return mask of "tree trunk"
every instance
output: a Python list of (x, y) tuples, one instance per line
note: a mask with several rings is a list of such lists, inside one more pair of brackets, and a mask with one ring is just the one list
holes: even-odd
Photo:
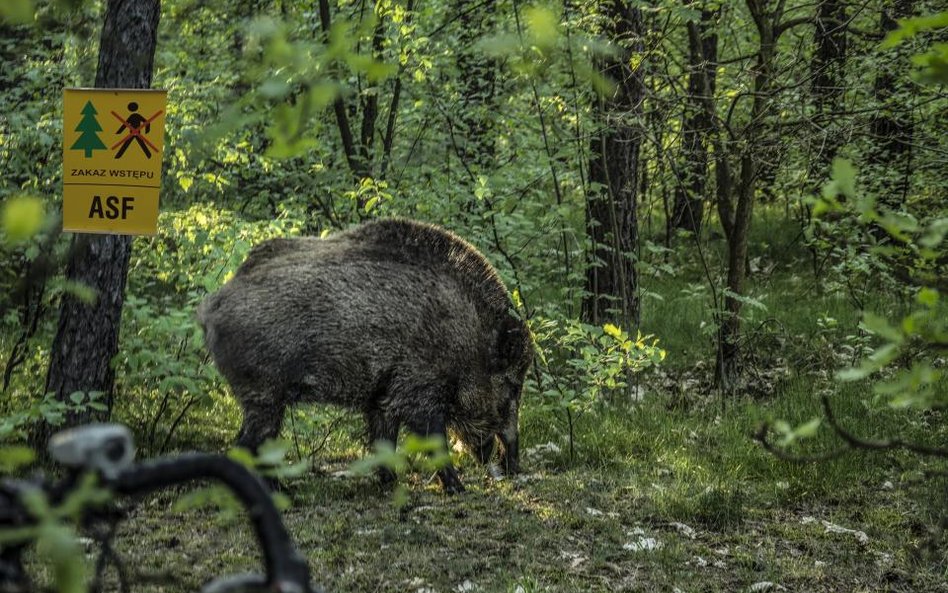
[(840, 127), (833, 119), (826, 118), (823, 114), (841, 111), (844, 88), (844, 79), (847, 49), (846, 22), (846, 3), (842, 0), (823, 0), (818, 4), (814, 30), (814, 52), (811, 66), (812, 80), (811, 95), (819, 123), (816, 127), (819, 131), (814, 138), (816, 153), (810, 157), (809, 178), (815, 194), (828, 177), (829, 167), (841, 144)]
[[(46, 389), (62, 401), (75, 391), (104, 393), (110, 409), (114, 382), (114, 372), (111, 362), (117, 351), (125, 284), (132, 241), (131, 236), (78, 234), (73, 237), (66, 272), (66, 279), (91, 287), (96, 293), (96, 301), (90, 305), (67, 293), (62, 298), (58, 327), (52, 346)], [(108, 0), (101, 37), (95, 88), (150, 88), (160, 12), (160, 0)], [(100, 414), (89, 412), (68, 418), (69, 425), (85, 422)], [(48, 435), (49, 426), (39, 430), (37, 445), (42, 445)]]
[(736, 191), (736, 206), (731, 203), (729, 195), (719, 201), (719, 214), (726, 232), (728, 247), (727, 291), (725, 295), (718, 344), (716, 371), (716, 382), (724, 391), (731, 391), (739, 378), (739, 345), (741, 322), (742, 298), (745, 292), (746, 266), (748, 251), (748, 237), (754, 200), (762, 164), (772, 157), (773, 147), (768, 145), (768, 139), (772, 137), (766, 129), (766, 120), (771, 104), (771, 87), (780, 13), (765, 9), (766, 0), (746, 0), (758, 33), (759, 45), (754, 71), (753, 98), (749, 121), (744, 130), (741, 149), (740, 169)]
[(639, 312), (634, 255), (638, 231), (636, 214), (639, 153), (641, 143), (640, 122), (644, 92), (642, 67), (632, 70), (629, 54), (642, 51), (643, 22), (641, 12), (627, 3), (616, 0), (603, 5), (608, 37), (620, 48), (618, 55), (606, 58), (601, 67), (602, 73), (614, 82), (615, 88), (611, 96), (599, 96), (596, 107), (599, 129), (591, 144), (590, 173), (591, 190), (587, 200), (587, 229), (593, 243), (586, 281), (586, 295), (583, 302), (583, 316), (588, 322), (599, 325), (607, 321), (618, 322), (625, 330), (637, 324)]
[(680, 175), (675, 191), (675, 198), (669, 230), (682, 229), (699, 234), (703, 220), (705, 194), (707, 182), (710, 136), (713, 123), (708, 112), (703, 105), (705, 92), (714, 93), (717, 65), (717, 36), (713, 31), (712, 23), (717, 11), (704, 9), (698, 27), (698, 40), (689, 35), (689, 70), (688, 93), (682, 126), (682, 161), (680, 167)]
[(483, 50), (476, 47), (479, 40), (493, 29), (496, 9), (495, 0), (480, 1), (474, 0), (459, 0), (456, 4), (460, 26), (456, 62), (459, 73), (461, 103), (458, 119), (460, 123), (462, 142), (460, 146), (461, 157), (473, 172), (490, 171), (494, 162), (494, 114), (496, 110), (495, 94), (497, 63), (495, 59), (485, 56)]
[[(879, 107), (871, 123), (871, 133), (876, 146), (870, 157), (870, 162), (884, 170), (877, 176), (881, 183), (878, 192), (880, 204), (888, 209), (899, 210), (904, 203), (909, 187), (911, 146), (914, 126), (911, 109), (905, 106), (905, 97), (898, 96), (904, 89), (900, 81), (905, 79), (908, 59), (891, 59), (881, 65), (874, 84), (874, 94)], [(898, 27), (897, 20), (913, 15), (915, 0), (885, 0), (880, 18), (880, 29), (883, 36)], [(892, 56), (904, 56), (907, 51), (904, 46), (890, 50)]]

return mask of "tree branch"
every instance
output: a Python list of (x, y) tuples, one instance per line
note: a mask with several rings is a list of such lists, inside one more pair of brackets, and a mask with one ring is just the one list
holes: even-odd
[(921, 455), (948, 458), (948, 449), (904, 441), (898, 438), (886, 440), (871, 440), (856, 436), (841, 426), (838, 422), (827, 397), (822, 396), (822, 405), (827, 423), (834, 432), (844, 441), (845, 445), (825, 453), (812, 455), (793, 455), (769, 442), (767, 438), (770, 428), (769, 423), (764, 422), (752, 436), (757, 441), (770, 453), (779, 459), (795, 463), (805, 463), (826, 461), (837, 458), (846, 452), (853, 449), (860, 449), (880, 451), (903, 449)]
[(948, 449), (907, 442), (897, 438), (886, 440), (870, 440), (855, 436), (847, 430), (840, 426), (836, 419), (827, 397), (823, 395), (822, 402), (827, 421), (832, 429), (852, 448), (875, 450), (884, 450), (903, 449), (923, 455), (948, 458)]

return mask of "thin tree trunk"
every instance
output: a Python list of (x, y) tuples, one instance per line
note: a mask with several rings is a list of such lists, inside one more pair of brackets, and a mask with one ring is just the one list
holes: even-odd
[[(118, 349), (119, 330), (132, 237), (117, 235), (96, 235), (76, 234), (73, 239), (66, 271), (67, 279), (90, 287), (96, 291), (96, 301), (90, 305), (67, 293), (62, 298), (58, 327), (52, 346), (45, 392), (51, 392), (62, 401), (74, 392), (103, 392), (110, 407), (114, 383), (114, 372), (111, 362)], [(102, 29), (95, 88), (150, 88), (151, 84), (160, 10), (160, 0), (108, 0)], [(69, 424), (81, 423), (100, 415), (90, 412), (67, 419)], [(36, 436), (37, 445), (41, 445), (48, 435), (49, 427), (43, 427)]]
[(704, 216), (704, 202), (707, 183), (710, 140), (713, 124), (703, 102), (705, 92), (713, 93), (715, 88), (717, 64), (717, 36), (713, 31), (712, 23), (718, 11), (704, 9), (697, 27), (698, 38), (689, 35), (689, 70), (688, 93), (682, 127), (682, 160), (680, 168), (680, 178), (676, 186), (670, 229), (684, 229), (699, 234)]
[(841, 111), (844, 88), (844, 79), (847, 50), (846, 19), (846, 3), (842, 0), (822, 0), (818, 6), (814, 28), (814, 53), (811, 65), (812, 81), (811, 94), (816, 113), (822, 127), (814, 140), (816, 151), (810, 160), (809, 176), (814, 192), (823, 184), (828, 175), (829, 167), (841, 144), (840, 128), (835, 121), (826, 121), (821, 116), (825, 113)]
[[(376, 133), (376, 125), (379, 114), (379, 94), (383, 87), (381, 81), (375, 81), (365, 92), (361, 101), (362, 119), (360, 134), (359, 154), (361, 159), (365, 164), (367, 172), (372, 176), (373, 151), (374, 141)], [(381, 16), (376, 15), (376, 22), (372, 40), (372, 51), (373, 59), (380, 60), (384, 38), (384, 23)]]
[(461, 125), (461, 154), (469, 168), (476, 172), (490, 170), (494, 162), (494, 115), (496, 111), (496, 99), (497, 63), (495, 59), (485, 56), (483, 50), (477, 48), (477, 42), (493, 29), (496, 9), (495, 0), (459, 0), (455, 5), (459, 15), (460, 30), (458, 42), (459, 48), (456, 60), (459, 76), (461, 103), (458, 118)]
[[(333, 102), (333, 108), (336, 118), (345, 157), (351, 173), (356, 181), (369, 176), (369, 165), (363, 157), (363, 151), (354, 137), (350, 124), (345, 101), (340, 94)], [(328, 0), (318, 0), (318, 10), (322, 32), (328, 43), (328, 37), (331, 27), (331, 14)], [(362, 207), (365, 203), (360, 203), (360, 213)]]
[(766, 119), (771, 105), (771, 83), (780, 14), (765, 9), (766, 0), (746, 0), (758, 33), (759, 45), (754, 71), (753, 99), (749, 121), (744, 131), (736, 198), (736, 205), (732, 208), (729, 196), (723, 196), (724, 201), (719, 201), (719, 212), (727, 235), (728, 255), (727, 291), (725, 295), (718, 344), (716, 382), (726, 392), (732, 390), (739, 376), (739, 346), (741, 322), (742, 297), (745, 293), (746, 263), (748, 252), (748, 239), (754, 200), (761, 168), (772, 148), (767, 145)]
[(593, 242), (592, 256), (587, 269), (586, 294), (583, 304), (583, 317), (591, 323), (617, 322), (627, 329), (638, 323), (639, 307), (634, 257), (638, 231), (636, 213), (640, 147), (641, 143), (640, 122), (644, 92), (642, 67), (632, 71), (629, 53), (642, 51), (643, 20), (640, 10), (624, 2), (616, 0), (604, 4), (602, 12), (607, 20), (607, 34), (620, 49), (620, 54), (606, 59), (601, 72), (616, 84), (612, 96), (599, 96), (596, 107), (599, 129), (591, 144), (590, 174), (591, 192), (587, 200), (587, 230)]

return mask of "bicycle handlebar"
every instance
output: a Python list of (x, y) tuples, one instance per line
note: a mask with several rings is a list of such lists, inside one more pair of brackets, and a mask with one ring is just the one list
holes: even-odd
[(279, 513), (271, 501), (268, 491), (260, 479), (251, 473), (242, 465), (222, 455), (191, 453), (172, 458), (159, 459), (138, 464), (120, 472), (110, 484), (115, 493), (131, 496), (148, 493), (160, 488), (195, 480), (213, 478), (225, 484), (247, 509), (258, 541), (263, 551), (268, 580), (267, 585), (273, 591), (283, 593), (306, 593), (310, 577), (308, 565), (293, 546)]
[[(296, 549), (278, 511), (261, 479), (236, 461), (219, 454), (190, 453), (133, 464), (134, 450), (130, 432), (121, 425), (93, 425), (60, 433), (51, 440), (51, 454), (75, 473), (62, 482), (53, 484), (41, 480), (0, 482), (0, 527), (28, 524), (31, 520), (20, 502), (21, 493), (30, 488), (41, 488), (56, 502), (75, 487), (75, 478), (83, 471), (93, 471), (99, 474), (106, 488), (119, 495), (134, 496), (150, 493), (161, 488), (203, 479), (214, 479), (229, 488), (247, 510), (258, 543), (263, 552), (266, 576), (252, 574), (232, 576), (214, 580), (203, 588), (206, 593), (238, 593), (244, 591), (271, 591), (275, 593), (321, 593), (311, 585), (308, 565)], [(11, 547), (0, 546), (0, 591), (5, 591), (8, 584), (16, 591), (28, 583), (19, 558), (25, 543)]]

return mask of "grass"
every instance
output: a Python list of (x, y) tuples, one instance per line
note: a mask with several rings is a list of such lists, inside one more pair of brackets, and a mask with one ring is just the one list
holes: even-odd
[[(703, 271), (686, 249), (667, 255), (677, 274), (655, 273), (642, 278), (646, 293), (641, 330), (657, 335), (669, 354), (664, 365), (638, 378), (647, 395), (641, 402), (607, 401), (576, 417), (575, 458), (570, 457), (565, 425), (527, 393), (521, 421), (524, 475), (497, 483), (467, 457), (460, 465), (468, 493), (454, 497), (443, 496), (429, 475), (408, 474), (409, 503), (399, 510), (370, 478), (335, 476), (360, 457), (357, 419), (333, 424), (334, 414), (319, 408), (296, 409), (284, 435), (304, 454), (322, 443), (313, 472), (287, 485), (292, 504), (284, 517), (316, 580), (329, 591), (493, 592), (586, 591), (749, 591), (753, 585), (771, 581), (788, 591), (891, 591), (948, 593), (948, 556), (937, 526), (945, 514), (946, 464), (898, 452), (876, 453), (852, 452), (818, 465), (782, 462), (761, 449), (750, 436), (762, 422), (781, 418), (795, 425), (821, 415), (820, 395), (829, 394), (839, 421), (855, 433), (876, 439), (896, 434), (910, 440), (941, 444), (948, 440), (944, 415), (889, 410), (870, 403), (868, 383), (837, 384), (831, 376), (871, 342), (857, 327), (860, 316), (846, 295), (818, 291), (790, 226), (764, 211), (750, 251), (762, 255), (748, 293), (766, 308), (745, 307), (748, 395), (724, 398), (709, 388), (714, 350), (709, 326), (711, 297)], [(167, 493), (145, 499), (121, 528), (116, 545), (129, 569), (152, 576), (144, 591), (194, 591), (214, 576), (256, 569), (261, 561), (245, 521), (224, 520), (210, 510), (172, 511), (177, 495)], [(176, 444), (221, 449), (236, 429), (237, 410), (229, 399), (221, 399), (183, 423)], [(795, 452), (823, 452), (840, 444), (825, 426)], [(876, 294), (867, 301), (878, 311), (897, 311), (899, 302)], [(720, 245), (711, 245), (705, 256), (720, 270)]]
[[(469, 581), (477, 591), (699, 591), (746, 591), (753, 584), (771, 580), (791, 591), (947, 591), (943, 559), (922, 559), (920, 494), (939, 492), (910, 484), (902, 475), (905, 460), (896, 454), (870, 457), (854, 454), (824, 465), (798, 467), (782, 463), (755, 447), (744, 431), (759, 415), (750, 404), (733, 407), (714, 422), (697, 413), (668, 411), (661, 397), (652, 397), (628, 414), (616, 409), (580, 417), (578, 457), (571, 462), (566, 453), (525, 454), (526, 474), (512, 481), (489, 482), (480, 467), (466, 459), (461, 466), (468, 493), (448, 498), (424, 475), (405, 476), (411, 491), (408, 506), (398, 510), (371, 478), (331, 477), (356, 457), (322, 456), (320, 471), (287, 485), (294, 505), (285, 513), (287, 524), (308, 559), (316, 580), (329, 591), (458, 591)], [(156, 575), (162, 585), (142, 590), (193, 591), (212, 576), (260, 566), (246, 522), (222, 521), (208, 510), (170, 511), (174, 496), (164, 495), (146, 500), (121, 529), (116, 547), (135, 570)], [(543, 417), (527, 415), (523, 428), (528, 447), (542, 434)], [(855, 533), (827, 531), (822, 521), (867, 534), (864, 544)], [(657, 541), (657, 549), (630, 550), (648, 538)]]

